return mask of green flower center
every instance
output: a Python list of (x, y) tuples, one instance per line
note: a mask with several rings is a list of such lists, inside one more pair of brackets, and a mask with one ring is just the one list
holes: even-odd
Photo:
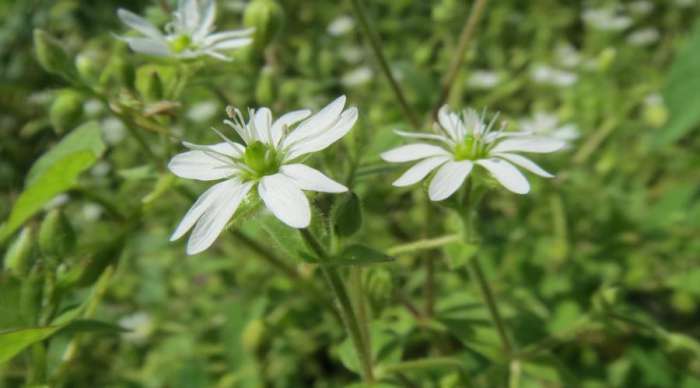
[(467, 135), (464, 139), (462, 143), (457, 144), (454, 150), (455, 158), (457, 160), (475, 160), (483, 158), (487, 155), (487, 148), (485, 143), (479, 139), (471, 135)]
[(257, 141), (247, 146), (243, 158), (243, 162), (252, 170), (246, 178), (253, 180), (261, 178), (264, 176), (277, 173), (281, 165), (281, 155), (273, 148), (261, 142)]
[(190, 37), (187, 35), (179, 35), (174, 39), (170, 41), (170, 49), (176, 53), (180, 53), (186, 49), (190, 47), (192, 42)]

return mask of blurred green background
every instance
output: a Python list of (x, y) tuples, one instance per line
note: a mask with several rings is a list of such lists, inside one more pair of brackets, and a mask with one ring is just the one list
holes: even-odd
[[(532, 179), (533, 193), (520, 197), (498, 189), (489, 193), (479, 214), (480, 251), (471, 252), (450, 243), (458, 225), (447, 210), (428, 202), (423, 187), (396, 189), (389, 184), (401, 171), (380, 161), (378, 153), (400, 143), (393, 129), (411, 129), (363, 37), (348, 1), (279, 0), (284, 16), (269, 22), (282, 31), (266, 46), (237, 51), (233, 62), (201, 62), (183, 91), (175, 93), (180, 64), (132, 53), (114, 37), (127, 31), (115, 15), (118, 7), (129, 9), (163, 25), (173, 4), (168, 1), (0, 0), (0, 213), (5, 267), (0, 278), (0, 333), (39, 325), (48, 307), (32, 290), (56, 284), (62, 297), (53, 316), (81, 315), (83, 323), (52, 335), (43, 359), (35, 346), (0, 365), (0, 387), (22, 386), (44, 360), (48, 385), (70, 387), (340, 387), (359, 382), (356, 358), (341, 325), (324, 306), (329, 295), (310, 291), (305, 285), (325, 286), (316, 267), (297, 254), (298, 237), (266, 214), (238, 223), (203, 254), (185, 257), (183, 242), (169, 243), (169, 235), (193, 201), (181, 192), (201, 193), (208, 185), (177, 180), (164, 169), (168, 157), (181, 150), (179, 139), (202, 143), (217, 141), (211, 125), (221, 129), (225, 106), (270, 106), (275, 115), (303, 107), (317, 109), (343, 93), (361, 114), (350, 136), (313, 161), (335, 178), (351, 177), (362, 207), (362, 228), (352, 238), (394, 255), (392, 262), (363, 266), (359, 274), (371, 306), (373, 348), (382, 387), (638, 387), (700, 387), (700, 140), (700, 4), (693, 0), (590, 1), (516, 0), (489, 1), (448, 101), (452, 107), (496, 110), (515, 129), (540, 112), (577, 127), (579, 136), (567, 151), (537, 161), (558, 175), (554, 180)], [(364, 0), (370, 20), (384, 43), (384, 52), (415, 113), (428, 118), (472, 1)], [(524, 355), (518, 364), (502, 360), (497, 336), (463, 263), (477, 255), (497, 296), (512, 338)], [(36, 27), (55, 37), (87, 81), (100, 85), (106, 97), (102, 99), (38, 65), (32, 35)], [(51, 209), (59, 209), (75, 233), (77, 246), (59, 258), (49, 258), (39, 246), (41, 224)], [(94, 151), (93, 158), (75, 172), (50, 160), (37, 167), (36, 160), (78, 129), (75, 141)], [(248, 1), (219, 0), (218, 29), (240, 28)], [(458, 363), (391, 371), (398, 362), (429, 357), (449, 357)], [(420, 239), (439, 239), (448, 243), (414, 253), (404, 245)], [(291, 278), (261, 258), (272, 256), (284, 260), (298, 278)], [(34, 209), (10, 231), (11, 213), (21, 205)], [(322, 214), (329, 213), (335, 197), (320, 195), (314, 198)], [(116, 105), (139, 118), (131, 124), (113, 113)], [(31, 176), (46, 185), (18, 202), (21, 193), (31, 190)], [(153, 159), (140, 148), (141, 139), (154, 149)], [(20, 264), (13, 262), (20, 245), (26, 252)], [(154, 92), (153, 77), (159, 77), (160, 89)]]

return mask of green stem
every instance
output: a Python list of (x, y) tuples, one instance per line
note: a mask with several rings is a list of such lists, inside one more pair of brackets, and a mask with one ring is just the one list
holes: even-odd
[(350, 267), (350, 288), (352, 295), (352, 300), (356, 308), (356, 314), (363, 341), (365, 348), (370, 350), (369, 352), (371, 355), (371, 342), (370, 329), (369, 325), (370, 321), (368, 313), (367, 302), (364, 291), (361, 278), (362, 272), (362, 268), (357, 266)]
[(368, 40), (375, 56), (384, 74), (389, 82), (392, 89), (397, 98), (399, 103), (412, 125), (417, 129), (421, 128), (420, 123), (414, 112), (410, 107), (404, 93), (394, 76), (384, 55), (380, 38), (372, 29), (369, 22), (363, 5), (361, 0), (350, 0), (363, 32)]
[(477, 281), (482, 296), (487, 306), (492, 319), (495, 325), (505, 353), (509, 358), (512, 352), (512, 347), (503, 322), (497, 306), (496, 300), (489, 284), (483, 273), (481, 266), (477, 258), (474, 258), (469, 261), (468, 267), (472, 278)]
[(453, 234), (434, 238), (417, 240), (410, 243), (393, 246), (387, 249), (387, 255), (394, 256), (410, 253), (421, 250), (427, 250), (441, 247), (450, 243), (457, 241), (461, 238), (458, 234)]
[[(355, 348), (362, 367), (364, 378), (366, 383), (371, 384), (375, 382), (373, 372), (371, 352), (364, 340), (358, 319), (342, 278), (336, 268), (322, 264), (320, 267), (337, 299), (341, 309), (344, 323)], [(321, 261), (326, 261), (330, 258), (326, 251), (308, 229), (300, 229), (301, 235), (305, 241), (318, 257)]]
[(453, 56), (447, 72), (442, 82), (442, 90), (433, 110), (431, 118), (435, 118), (439, 109), (447, 100), (450, 94), (451, 89), (454, 84), (464, 60), (465, 52), (472, 37), (473, 36), (479, 21), (485, 9), (487, 0), (476, 0), (466, 21), (460, 35), (457, 47)]

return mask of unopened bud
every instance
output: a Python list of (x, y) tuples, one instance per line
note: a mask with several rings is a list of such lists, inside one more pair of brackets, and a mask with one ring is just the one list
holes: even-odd
[(242, 343), (244, 348), (247, 352), (254, 353), (258, 350), (264, 338), (265, 330), (265, 325), (263, 321), (259, 319), (254, 319), (249, 322), (245, 327), (242, 332)]
[(277, 88), (276, 87), (275, 76), (273, 70), (269, 66), (265, 66), (262, 70), (259, 77), (258, 82), (256, 86), (256, 100), (258, 105), (267, 106), (271, 105), (275, 101), (276, 93)]
[(74, 73), (74, 68), (72, 62), (59, 41), (54, 38), (44, 31), (39, 29), (34, 29), (34, 42), (36, 55), (39, 62), (46, 71), (63, 76), (70, 79)]
[(255, 48), (262, 49), (275, 39), (282, 28), (284, 21), (284, 12), (280, 5), (275, 0), (253, 0), (246, 8), (244, 14), (243, 21), (245, 26), (255, 28), (253, 35), (253, 44)]
[(91, 55), (85, 54), (81, 54), (76, 57), (75, 66), (81, 79), (88, 84), (93, 84), (97, 82), (99, 78), (99, 69)]
[(72, 128), (78, 125), (82, 115), (84, 98), (80, 94), (72, 90), (68, 90), (59, 94), (50, 107), (49, 116), (50, 121), (55, 131), (59, 134), (63, 133), (68, 129)]
[(143, 67), (138, 69), (136, 73), (135, 86), (137, 91), (147, 100), (154, 101), (158, 101), (164, 99), (164, 87), (162, 78), (157, 69), (150, 67)]
[(33, 245), (32, 232), (31, 228), (27, 227), (22, 230), (18, 236), (9, 247), (4, 256), (4, 268), (19, 277), (24, 277), (29, 271), (31, 267), (32, 251)]
[(42, 223), (39, 232), (39, 245), (41, 252), (47, 258), (61, 260), (66, 256), (72, 253), (76, 244), (76, 237), (73, 228), (68, 220), (60, 209), (54, 209), (47, 214)]

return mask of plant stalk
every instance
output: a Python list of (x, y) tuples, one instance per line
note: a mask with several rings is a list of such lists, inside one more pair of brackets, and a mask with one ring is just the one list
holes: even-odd
[[(334, 267), (321, 264), (320, 268), (327, 280), (329, 285), (336, 297), (340, 306), (344, 323), (355, 348), (362, 367), (364, 380), (368, 384), (373, 384), (375, 380), (373, 371), (371, 351), (363, 338), (361, 326), (347, 290), (339, 272)], [(321, 261), (326, 261), (330, 258), (326, 251), (308, 229), (300, 229), (301, 235), (305, 241), (318, 257)]]
[(381, 41), (379, 37), (370, 25), (364, 6), (361, 0), (351, 0), (352, 6), (364, 34), (368, 40), (382, 71), (389, 82), (392, 89), (402, 109), (414, 128), (419, 129), (421, 128), (418, 118), (410, 107), (404, 93), (393, 74), (384, 55)]
[(470, 41), (474, 34), (479, 21), (484, 12), (487, 0), (476, 0), (473, 5), (470, 14), (466, 20), (460, 35), (457, 47), (453, 56), (447, 72), (442, 82), (442, 90), (431, 115), (432, 120), (436, 117), (439, 109), (448, 99), (451, 90), (459, 73), (460, 68), (464, 61), (464, 55)]

